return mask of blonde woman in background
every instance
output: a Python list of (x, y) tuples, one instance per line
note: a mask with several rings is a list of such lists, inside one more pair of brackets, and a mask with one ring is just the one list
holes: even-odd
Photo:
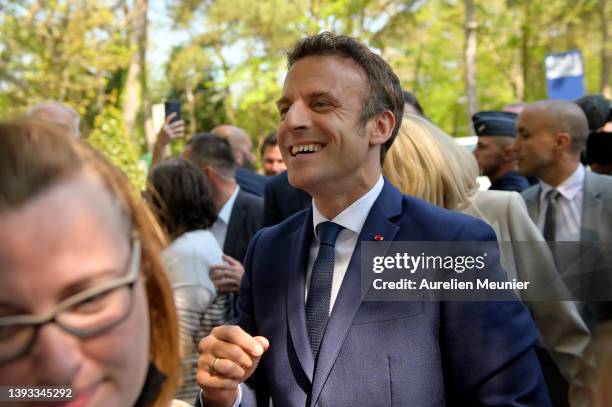
[[(557, 298), (569, 298), (569, 293), (558, 276), (551, 254), (535, 224), (530, 219), (522, 197), (517, 192), (497, 191), (479, 191), (476, 179), (479, 173), (477, 162), (470, 152), (426, 119), (406, 113), (397, 137), (386, 156), (383, 167), (384, 175), (405, 194), (414, 195), (441, 207), (462, 212), (486, 221), (494, 228), (499, 242), (511, 242), (500, 245), (501, 262), (508, 274), (508, 279), (516, 278), (520, 281), (530, 281), (529, 290), (521, 295), (524, 300), (544, 294)], [(581, 356), (589, 340), (589, 331), (579, 315), (576, 305), (569, 301), (536, 301), (527, 303), (544, 342), (556, 364), (569, 383), (576, 374)], [(527, 249), (525, 242), (532, 242)]]

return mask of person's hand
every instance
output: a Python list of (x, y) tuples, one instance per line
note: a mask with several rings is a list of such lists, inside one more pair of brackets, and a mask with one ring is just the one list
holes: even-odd
[(162, 159), (164, 150), (168, 143), (175, 139), (181, 138), (183, 136), (184, 128), (184, 123), (183, 119), (172, 122), (173, 118), (176, 117), (177, 113), (173, 112), (167, 116), (164, 123), (156, 136), (153, 151), (152, 165), (156, 165)]
[(238, 394), (238, 386), (253, 374), (263, 353), (269, 349), (269, 342), (265, 337), (259, 336), (253, 337), (237, 326), (226, 325), (214, 328), (210, 335), (200, 341), (198, 348), (200, 354), (197, 365), (196, 381), (203, 391), (202, 397), (206, 406), (232, 406)]
[(209, 275), (212, 281), (219, 293), (224, 293), (239, 292), (241, 280), (244, 273), (244, 269), (241, 262), (228, 255), (223, 255), (224, 264), (214, 265), (210, 266)]
[(177, 114), (176, 112), (172, 112), (171, 114), (166, 117), (165, 121), (157, 135), (156, 142), (164, 146), (168, 144), (171, 140), (177, 139), (183, 136), (184, 128), (184, 120), (180, 119), (173, 122), (172, 121)]

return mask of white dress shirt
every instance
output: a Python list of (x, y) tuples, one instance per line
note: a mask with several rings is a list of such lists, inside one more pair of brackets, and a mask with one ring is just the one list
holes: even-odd
[[(580, 241), (581, 233), (583, 198), (584, 195), (583, 190), (585, 175), (585, 169), (580, 163), (572, 175), (556, 187), (560, 194), (557, 203), (557, 207), (555, 231), (555, 241)], [(540, 180), (541, 193), (539, 198), (540, 200), (540, 208), (537, 226), (543, 233), (548, 204), (547, 193), (554, 187)]]
[(219, 244), (219, 247), (224, 248), (225, 238), (226, 240), (227, 229), (231, 215), (240, 187), (236, 185), (235, 189), (230, 197), (223, 206), (217, 215), (217, 219), (214, 223), (210, 228), (210, 230)]
[(319, 250), (319, 242), (316, 230), (317, 225), (326, 221), (331, 221), (344, 227), (340, 232), (337, 238), (335, 248), (334, 272), (333, 277), (329, 312), (330, 314), (336, 299), (355, 247), (360, 233), (371, 208), (382, 190), (384, 183), (382, 174), (375, 185), (365, 194), (331, 220), (324, 217), (317, 208), (314, 199), (312, 204), (313, 212), (313, 218), (314, 238), (311, 244), (308, 262), (305, 289), (305, 302), (307, 297), (309, 284), (313, 266)]

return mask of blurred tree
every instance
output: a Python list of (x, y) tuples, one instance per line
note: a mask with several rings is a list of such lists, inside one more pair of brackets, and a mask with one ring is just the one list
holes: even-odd
[(130, 140), (122, 113), (119, 95), (123, 93), (131, 55), (124, 6), (123, 2), (108, 0), (85, 0), (76, 2), (67, 0), (8, 0), (0, 3), (0, 105), (0, 114), (5, 115), (21, 111), (43, 100), (58, 100), (76, 109), (81, 116), (81, 130), (86, 138), (125, 171), (136, 188), (143, 188), (144, 181), (138, 167), (139, 146)]
[(608, 0), (600, 0), (599, 2), (598, 13), (600, 18), (601, 46), (601, 81), (600, 90), (607, 98), (612, 99), (612, 41), (609, 36), (608, 27), (609, 22), (612, 17), (611, 15), (612, 9)]
[[(301, 34), (306, 9), (301, 2), (287, 2), (280, 0), (269, 0), (258, 2), (246, 0), (214, 1), (186, 1), (171, 2), (170, 11), (178, 28), (196, 25), (206, 27), (204, 32), (194, 35), (187, 49), (198, 48), (197, 55), (203, 52), (207, 57), (207, 68), (205, 72), (212, 81), (207, 83), (206, 89), (216, 96), (213, 100), (223, 103), (224, 112), (211, 120), (215, 125), (230, 122), (246, 129), (254, 140), (275, 127), (278, 118), (274, 102), (278, 99), (280, 92), (280, 79), (285, 66), (284, 53)], [(205, 106), (198, 106), (196, 111)]]
[(138, 164), (139, 152), (130, 139), (127, 133), (123, 113), (120, 109), (109, 103), (96, 118), (94, 122), (94, 127), (86, 141), (90, 144), (104, 155), (114, 164), (121, 168), (128, 178), (135, 191), (140, 191), (144, 190), (145, 184), (145, 179), (144, 174)]
[[(431, 119), (452, 135), (471, 135), (465, 77), (466, 59), (462, 48), (465, 41), (465, 1), (453, 0), (167, 0), (167, 9), (175, 28), (189, 32), (190, 41), (172, 52), (162, 92), (156, 89), (156, 98), (177, 97), (183, 100), (189, 132), (207, 130), (220, 123), (231, 122), (247, 129), (255, 140), (277, 124), (278, 117), (274, 103), (279, 96), (286, 68), (284, 54), (295, 41), (305, 35), (327, 30), (359, 37), (389, 62), (400, 78), (402, 85), (416, 94)], [(130, 109), (130, 135), (142, 149), (146, 149), (144, 130), (150, 133), (148, 88), (145, 77), (146, 65), (142, 55), (147, 35), (134, 17), (138, 8), (147, 8), (147, 0), (6, 0), (0, 3), (0, 116), (46, 99), (60, 100), (77, 109), (83, 118), (83, 129), (86, 134), (104, 107), (110, 104), (121, 110)], [(550, 0), (544, 3), (525, 0), (473, 0), (473, 20), (479, 25), (471, 31), (479, 37), (475, 55), (475, 81), (478, 91), (474, 99), (479, 109), (497, 109), (513, 101), (532, 101), (546, 97), (544, 58), (547, 53), (579, 48), (583, 52), (587, 93), (610, 91), (610, 43), (607, 24), (612, 20), (612, 8), (607, 0)], [(140, 74), (135, 75), (129, 64), (138, 59)], [(139, 97), (132, 92), (137, 86), (142, 90)], [(121, 94), (124, 98), (112, 99), (113, 94)]]
[(478, 24), (475, 19), (475, 9), (473, 0), (464, 0), (465, 12), (465, 36), (464, 63), (467, 103), (467, 112), (468, 116), (467, 121), (470, 122), (473, 115), (477, 112), (478, 108), (476, 81), (476, 62), (477, 40), (477, 30)]
[[(202, 47), (195, 45), (190, 45), (186, 47), (178, 47), (173, 50), (167, 65), (166, 76), (169, 80), (175, 97), (179, 95), (186, 101), (184, 106), (188, 112), (187, 122), (189, 131), (184, 132), (186, 135), (196, 133), (198, 127), (196, 117), (196, 102), (195, 93), (196, 89), (206, 81), (208, 72), (211, 65), (209, 57), (204, 51)], [(209, 102), (204, 100), (202, 104), (204, 105)]]
[(1, 98), (0, 107), (11, 111), (23, 109), (43, 100), (58, 100), (76, 109), (83, 118), (82, 129), (85, 135), (93, 124), (93, 118), (108, 101), (107, 85), (115, 73), (126, 65), (128, 55), (122, 22), (115, 4), (111, 1), (89, 0), (78, 1), (7, 0), (0, 3), (0, 80)]
[(128, 135), (130, 135), (135, 143), (139, 143), (134, 131), (137, 124), (137, 118), (142, 119), (138, 122), (144, 125), (146, 144), (150, 150), (153, 143), (155, 134), (152, 128), (151, 113), (151, 108), (146, 81), (146, 61), (148, 14), (148, 0), (134, 0), (131, 9), (126, 0), (120, 2), (125, 17), (130, 58), (124, 92), (123, 112)]

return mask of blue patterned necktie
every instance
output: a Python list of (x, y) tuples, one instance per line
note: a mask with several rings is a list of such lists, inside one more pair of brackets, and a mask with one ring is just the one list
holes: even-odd
[(315, 361), (316, 361), (328, 320), (330, 304), (334, 267), (334, 249), (336, 240), (339, 233), (344, 227), (329, 221), (318, 224), (317, 228), (317, 232), (319, 239), (319, 251), (313, 266), (308, 292), (306, 304), (306, 322), (308, 334)]

